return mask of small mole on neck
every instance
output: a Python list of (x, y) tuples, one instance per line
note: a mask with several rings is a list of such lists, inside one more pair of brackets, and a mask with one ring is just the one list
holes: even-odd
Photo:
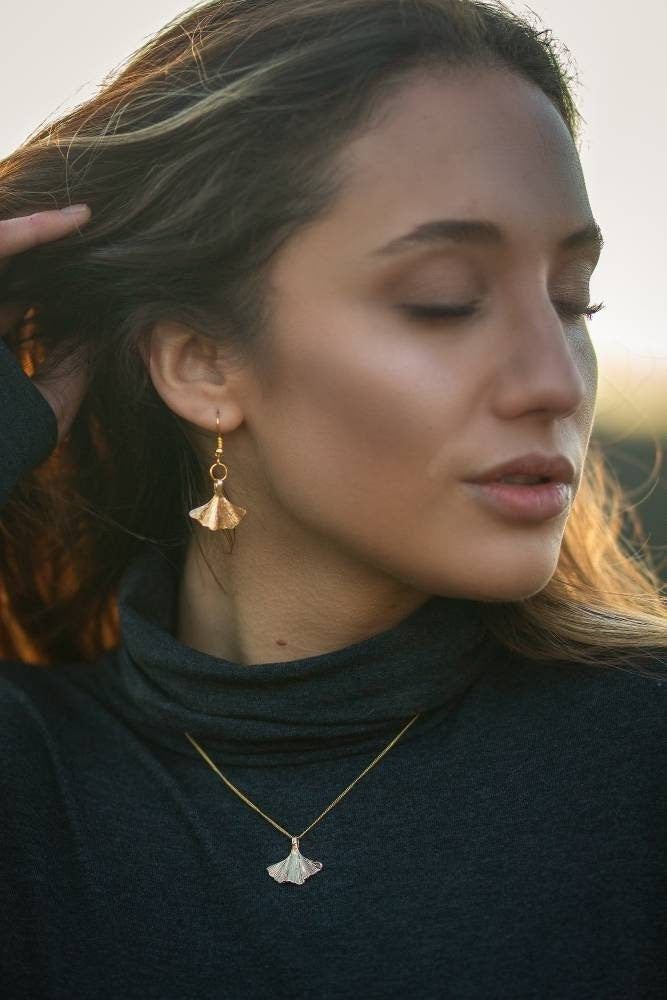
[(281, 646), (285, 646), (287, 645), (287, 641), (282, 639), (277, 639), (276, 642), (277, 645)]

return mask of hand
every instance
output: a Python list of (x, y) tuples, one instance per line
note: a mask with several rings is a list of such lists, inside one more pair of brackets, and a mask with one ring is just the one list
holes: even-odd
[[(41, 211), (27, 216), (11, 218), (0, 222), (0, 272), (6, 268), (12, 256), (40, 244), (63, 237), (88, 221), (90, 217), (90, 209), (86, 206), (77, 206), (76, 211), (54, 210)], [(62, 359), (48, 378), (40, 377), (38, 371), (33, 379), (34, 385), (41, 393), (54, 411), (57, 420), (59, 441), (67, 434), (85, 393), (89, 380), (87, 349), (82, 348)], [(0, 336), (4, 336), (25, 314), (26, 308), (18, 304), (0, 302)]]

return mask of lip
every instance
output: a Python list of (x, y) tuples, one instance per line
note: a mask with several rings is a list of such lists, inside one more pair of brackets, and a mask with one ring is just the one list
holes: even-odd
[(570, 483), (554, 482), (533, 485), (507, 484), (495, 482), (477, 483), (473, 482), (464, 484), (479, 499), (496, 512), (513, 520), (535, 522), (551, 519), (563, 514), (571, 506), (573, 498), (573, 488)]
[[(559, 454), (549, 455), (537, 452), (531, 452), (496, 465), (484, 471), (474, 478), (465, 482), (476, 484), (490, 484), (505, 476), (518, 475), (545, 477), (551, 481), (545, 485), (571, 484), (574, 479), (575, 471), (573, 463), (565, 455)], [(523, 485), (522, 489), (529, 488)]]

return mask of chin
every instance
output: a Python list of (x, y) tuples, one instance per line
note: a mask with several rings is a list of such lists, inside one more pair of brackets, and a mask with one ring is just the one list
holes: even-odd
[(494, 553), (490, 546), (481, 557), (478, 553), (470, 554), (470, 558), (457, 560), (458, 566), (444, 558), (439, 566), (420, 567), (421, 571), (409, 574), (409, 583), (420, 590), (438, 595), (485, 602), (513, 602), (527, 599), (542, 591), (552, 578), (557, 566), (557, 560), (551, 551), (540, 553), (524, 553), (522, 558), (515, 552), (511, 555)]
[(498, 602), (507, 603), (522, 601), (534, 596), (545, 588), (553, 574), (546, 579), (541, 581), (538, 585), (528, 584), (522, 587), (518, 586), (511, 586), (499, 587), (494, 590), (486, 584), (483, 588), (479, 588), (475, 594), (470, 594), (468, 599), (476, 600), (481, 602), (490, 603)]

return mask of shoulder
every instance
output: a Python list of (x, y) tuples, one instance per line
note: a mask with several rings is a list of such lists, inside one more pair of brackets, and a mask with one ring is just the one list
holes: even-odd
[(506, 650), (483, 680), (470, 716), (482, 754), (491, 755), (501, 774), (513, 775), (521, 780), (511, 786), (528, 809), (552, 808), (557, 822), (571, 823), (577, 816), (592, 829), (629, 830), (645, 845), (657, 830), (667, 827), (667, 799), (664, 794), (664, 773), (667, 762), (667, 660), (662, 651), (651, 661), (643, 656), (611, 667), (581, 663), (529, 660)]
[(499, 704), (507, 710), (512, 704), (526, 724), (536, 726), (547, 738), (551, 735), (598, 753), (620, 754), (660, 755), (664, 758), (667, 753), (667, 654), (661, 650), (637, 654), (610, 665), (591, 665), (586, 663), (529, 660), (507, 652), (489, 676), (490, 691)]
[(652, 704), (663, 705), (667, 694), (667, 650), (641, 650), (635, 654), (620, 656), (607, 662), (592, 664), (582, 661), (532, 659), (505, 649), (497, 649), (491, 674), (494, 684), (501, 690), (515, 689), (519, 691), (529, 688), (539, 697), (540, 692), (553, 694), (558, 689), (564, 698), (572, 697), (584, 702), (589, 700), (613, 703), (618, 699), (628, 698), (648, 707)]
[[(63, 665), (37, 665), (25, 662), (0, 661), (0, 854), (18, 844), (31, 844), (30, 849), (41, 851), (41, 831), (48, 830), (51, 838), (56, 829), (67, 829), (80, 807), (80, 798), (91, 793), (82, 783), (85, 774), (94, 772), (92, 787), (98, 779), (107, 751), (121, 745), (110, 714), (98, 693), (101, 679), (100, 672), (104, 659), (91, 663), (86, 662)], [(3, 862), (0, 856), (0, 881)]]
[(45, 751), (52, 756), (63, 735), (84, 727), (89, 719), (93, 707), (87, 685), (80, 683), (86, 673), (90, 677), (101, 665), (101, 659), (94, 664), (78, 663), (54, 666), (18, 661), (0, 661), (0, 757), (6, 760), (22, 753), (27, 754)]
[(51, 870), (56, 856), (67, 866), (66, 855), (72, 848), (72, 835), (79, 821), (82, 795), (80, 777), (103, 731), (103, 717), (93, 698), (76, 679), (86, 671), (95, 671), (95, 664), (41, 665), (17, 661), (1, 661), (0, 666), (0, 881), (33, 881), (36, 870)]

